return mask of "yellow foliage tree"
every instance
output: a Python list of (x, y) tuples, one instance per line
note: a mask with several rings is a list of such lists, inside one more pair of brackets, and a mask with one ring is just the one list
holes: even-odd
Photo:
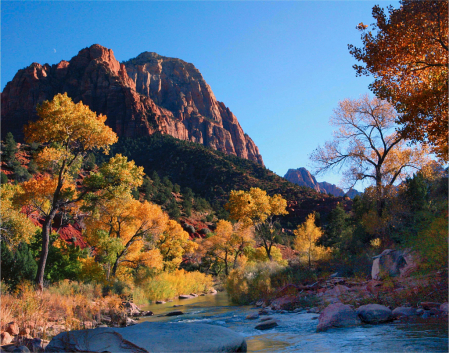
[[(267, 255), (266, 252), (265, 248), (261, 247), (258, 247), (249, 252), (248, 259), (248, 261), (256, 261), (266, 262), (270, 260)], [(283, 258), (281, 251), (278, 247), (274, 246), (273, 246), (271, 250), (272, 260), (277, 263), (281, 265), (286, 266), (288, 262), (285, 260)]]
[(309, 269), (311, 266), (311, 261), (316, 260), (326, 255), (329, 251), (324, 247), (316, 245), (316, 241), (322, 236), (323, 232), (321, 228), (316, 226), (315, 221), (315, 215), (313, 214), (309, 214), (305, 222), (299, 226), (294, 232), (295, 236), (294, 245), (296, 250), (300, 251), (300, 257), (308, 259), (308, 263)]
[(24, 128), (26, 142), (31, 143), (35, 142), (49, 145), (37, 155), (37, 161), (42, 169), (47, 171), (52, 175), (38, 179), (34, 179), (29, 183), (22, 185), (26, 192), (18, 199), (25, 204), (32, 204), (42, 215), (44, 219), (42, 234), (43, 239), (36, 280), (38, 287), (42, 288), (46, 262), (48, 254), (49, 238), (54, 217), (64, 207), (82, 200), (93, 189), (86, 188), (78, 194), (75, 189), (74, 175), (79, 171), (82, 161), (90, 150), (101, 149), (107, 153), (110, 145), (117, 141), (117, 137), (110, 127), (105, 125), (106, 116), (98, 115), (81, 103), (76, 104), (65, 94), (58, 94), (50, 101), (46, 101), (37, 107), (38, 120), (30, 123)]
[(89, 243), (95, 247), (98, 257), (106, 266), (107, 278), (116, 276), (118, 267), (122, 264), (126, 267), (135, 268), (139, 266), (153, 267), (158, 269), (162, 269), (162, 256), (159, 250), (155, 249), (155, 245), (161, 235), (166, 228), (168, 217), (159, 206), (146, 201), (142, 203), (134, 199), (128, 192), (109, 199), (103, 199), (97, 205), (94, 215), (86, 219), (86, 235)]
[(268, 258), (272, 261), (271, 249), (274, 243), (277, 232), (274, 227), (273, 218), (275, 216), (287, 214), (286, 208), (287, 202), (281, 195), (277, 194), (271, 197), (265, 191), (258, 188), (252, 188), (246, 192), (242, 190), (238, 191), (232, 190), (228, 202), (224, 207), (230, 211), (230, 217), (241, 222), (245, 227), (254, 226), (257, 239), (261, 242), (267, 253)]
[(8, 184), (1, 184), (1, 201), (0, 205), (1, 225), (0, 231), (1, 237), (1, 241), (5, 241), (10, 247), (15, 248), (22, 242), (28, 243), (38, 228), (30, 221), (26, 215), (20, 212), (20, 208), (13, 204), (12, 200), (15, 194), (20, 191), (20, 186)]
[(169, 220), (164, 231), (159, 238), (156, 245), (160, 252), (162, 257), (164, 270), (172, 271), (178, 269), (182, 261), (182, 256), (186, 253), (192, 252), (198, 247), (197, 243), (189, 240), (189, 234), (183, 230), (180, 224), (173, 220)]
[(247, 226), (241, 223), (238, 223), (234, 225), (229, 221), (221, 220), (217, 223), (217, 227), (214, 234), (204, 239), (198, 240), (200, 254), (203, 256), (207, 254), (214, 258), (216, 261), (221, 262), (224, 266), (225, 273), (227, 276), (232, 262), (234, 268), (236, 267), (238, 258), (243, 254), (244, 248), (253, 243), (253, 237), (251, 229)]

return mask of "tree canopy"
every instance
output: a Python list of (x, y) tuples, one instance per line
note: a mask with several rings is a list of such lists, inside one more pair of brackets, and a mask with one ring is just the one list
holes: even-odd
[(278, 232), (274, 226), (273, 217), (287, 214), (287, 201), (281, 195), (277, 194), (270, 196), (265, 191), (258, 188), (250, 188), (249, 192), (241, 190), (237, 191), (233, 190), (230, 195), (229, 200), (225, 207), (230, 213), (230, 218), (241, 222), (247, 226), (254, 226), (257, 240), (261, 242), (267, 253), (267, 255), (272, 261), (271, 250)]
[(361, 22), (357, 27), (362, 33), (361, 37), (363, 46), (359, 48), (349, 44), (350, 53), (359, 61), (364, 65), (353, 65), (358, 75), (373, 75), (376, 79), (369, 87), (379, 98), (388, 100), (400, 114), (397, 118), (402, 136), (411, 140), (429, 143), (436, 154), (447, 162), (448, 154), (447, 134), (448, 127), (448, 2), (437, 0), (432, 1), (402, 0), (400, 9), (395, 9), (390, 5), (387, 16), (384, 9), (376, 5), (372, 12), (375, 22), (370, 30)]
[(394, 131), (396, 114), (393, 106), (386, 101), (375, 98), (371, 99), (366, 95), (354, 100), (348, 99), (341, 101), (335, 110), (330, 122), (339, 129), (334, 132), (334, 139), (325, 143), (324, 147), (319, 147), (312, 153), (310, 157), (316, 168), (317, 174), (322, 173), (334, 168), (343, 169), (344, 177), (348, 187), (354, 186), (357, 182), (365, 180), (371, 181), (375, 185), (378, 201), (378, 212), (381, 212), (384, 187), (390, 187), (400, 180), (405, 180), (412, 170), (417, 170), (429, 161), (426, 148), (420, 146), (408, 147), (403, 137)]
[(294, 229), (295, 238), (294, 242), (295, 248), (300, 253), (300, 257), (307, 259), (309, 268), (311, 267), (311, 262), (318, 259), (324, 255), (328, 253), (328, 251), (325, 247), (317, 245), (316, 243), (323, 234), (322, 228), (315, 226), (315, 214), (311, 213), (313, 214), (309, 214), (306, 220), (303, 224), (299, 225), (295, 231)]

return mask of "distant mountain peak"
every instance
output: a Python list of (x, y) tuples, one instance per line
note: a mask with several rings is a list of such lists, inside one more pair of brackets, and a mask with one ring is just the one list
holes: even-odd
[(356, 195), (360, 194), (356, 189), (352, 189), (345, 193), (342, 189), (335, 185), (327, 182), (317, 182), (316, 178), (304, 167), (302, 167), (295, 169), (289, 169), (285, 175), (284, 178), (291, 182), (301, 186), (309, 187), (319, 192), (324, 193), (331, 194), (335, 196), (347, 196), (353, 199)]

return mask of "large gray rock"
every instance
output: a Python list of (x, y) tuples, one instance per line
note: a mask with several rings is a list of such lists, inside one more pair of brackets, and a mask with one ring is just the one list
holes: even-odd
[(351, 306), (340, 303), (336, 303), (328, 306), (324, 310), (319, 317), (319, 322), (317, 328), (317, 332), (324, 331), (330, 328), (335, 327), (346, 327), (359, 325), (361, 322), (356, 313)]
[(376, 304), (367, 304), (369, 305), (364, 305), (358, 308), (356, 312), (359, 317), (363, 322), (371, 324), (376, 324), (391, 321), (393, 318), (392, 311), (387, 307), (382, 305)]
[(64, 332), (54, 337), (46, 348), (46, 352), (102, 352), (107, 351), (112, 353), (135, 352), (246, 352), (247, 346), (244, 337), (226, 328), (214, 325), (186, 323), (155, 323), (145, 322), (140, 324), (123, 328), (98, 328), (91, 330), (84, 330)]
[(278, 326), (278, 322), (275, 320), (266, 320), (262, 322), (255, 326), (255, 329), (262, 330), (267, 330)]
[(373, 259), (372, 271), (371, 275), (373, 280), (380, 280), (386, 276), (397, 277), (395, 276), (407, 277), (411, 273), (417, 268), (417, 263), (418, 259), (415, 253), (409, 249), (401, 250), (396, 250), (388, 249), (383, 251), (380, 255), (375, 256)]
[(394, 318), (405, 317), (410, 317), (417, 316), (418, 314), (416, 309), (411, 307), (396, 307), (392, 312)]

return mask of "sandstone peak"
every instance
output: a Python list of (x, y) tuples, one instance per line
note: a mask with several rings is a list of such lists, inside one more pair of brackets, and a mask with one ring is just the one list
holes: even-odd
[(354, 189), (349, 190), (347, 193), (336, 185), (325, 182), (318, 182), (312, 174), (305, 168), (302, 167), (297, 169), (289, 169), (285, 175), (284, 178), (291, 182), (301, 186), (309, 187), (319, 192), (324, 193), (331, 194), (335, 196), (348, 196), (351, 198), (353, 198), (360, 193)]
[(221, 102), (217, 101), (211, 89), (195, 66), (180, 59), (165, 57), (153, 52), (144, 52), (133, 59), (120, 63), (116, 59), (112, 50), (97, 44), (80, 50), (71, 60), (52, 65), (33, 63), (28, 67), (18, 71), (13, 80), (7, 84), (1, 95), (2, 136), (11, 131), (19, 140), (23, 136), (22, 127), (30, 120), (37, 119), (35, 106), (45, 100), (51, 100), (55, 94), (65, 92), (76, 102), (82, 101), (94, 111), (108, 116), (106, 123), (120, 136), (133, 137), (148, 135), (158, 132), (171, 135), (180, 139), (200, 143), (220, 151), (263, 164), (262, 158), (256, 145), (243, 131), (234, 114)]

